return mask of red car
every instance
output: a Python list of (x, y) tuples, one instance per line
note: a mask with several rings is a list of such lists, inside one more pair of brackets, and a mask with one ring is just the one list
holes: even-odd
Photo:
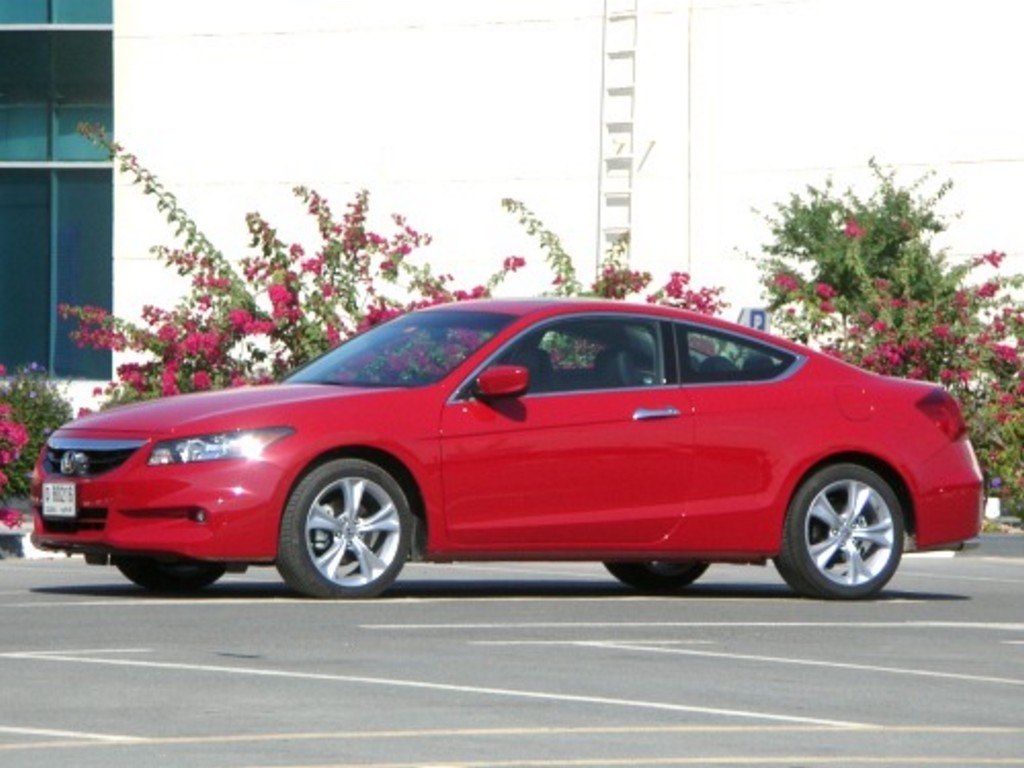
[(136, 584), (155, 590), (189, 590), (209, 585), (227, 571), (274, 563), (289, 586), (303, 595), (326, 598), (375, 597), (390, 586), (407, 560), (586, 560), (603, 562), (614, 577), (641, 590), (677, 589), (694, 582), (712, 562), (774, 563), (788, 584), (803, 596), (858, 599), (876, 594), (893, 577), (905, 549), (957, 548), (978, 533), (982, 508), (981, 475), (957, 404), (938, 386), (876, 376), (779, 338), (670, 308), (602, 301), (496, 300), (461, 303), (414, 312), (365, 332), (302, 368), (277, 385), (181, 396), (113, 409), (79, 419), (53, 433), (36, 466), (33, 488), (35, 546), (84, 555), (89, 563), (114, 565)]

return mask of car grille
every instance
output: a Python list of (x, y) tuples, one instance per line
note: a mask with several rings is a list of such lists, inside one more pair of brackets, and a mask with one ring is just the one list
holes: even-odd
[(42, 532), (49, 534), (75, 534), (86, 531), (101, 531), (105, 528), (108, 512), (107, 508), (80, 508), (76, 518), (72, 520), (60, 520), (41, 518)]
[(121, 465), (140, 447), (144, 444), (145, 440), (85, 440), (53, 438), (48, 442), (44, 461), (47, 472), (79, 477), (94, 477), (110, 471)]

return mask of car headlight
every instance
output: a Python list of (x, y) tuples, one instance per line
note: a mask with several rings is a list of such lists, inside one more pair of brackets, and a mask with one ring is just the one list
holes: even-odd
[(153, 447), (147, 463), (151, 466), (169, 465), (230, 459), (257, 459), (269, 445), (293, 433), (294, 429), (287, 427), (276, 427), (252, 430), (245, 430), (179, 438), (160, 442)]

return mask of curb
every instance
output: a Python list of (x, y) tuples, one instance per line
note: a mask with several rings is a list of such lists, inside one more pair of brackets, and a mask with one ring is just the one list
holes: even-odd
[(966, 553), (965, 556), (984, 556), (1001, 557), (1024, 558), (1024, 533), (996, 533), (994, 534), (983, 534), (979, 535), (980, 546)]
[[(19, 509), (24, 512), (24, 521), (17, 529), (9, 529), (0, 525), (0, 560), (9, 559), (43, 559), (57, 557), (59, 553), (43, 551), (35, 547), (31, 542), (31, 535), (34, 529), (31, 514)], [(18, 509), (17, 504), (13, 507)]]

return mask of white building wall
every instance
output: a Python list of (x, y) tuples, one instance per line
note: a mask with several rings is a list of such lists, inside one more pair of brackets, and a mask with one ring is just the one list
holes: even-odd
[[(367, 187), (382, 228), (395, 211), (436, 239), (422, 256), (467, 287), (489, 275), (508, 254), (526, 255), (534, 267), (511, 284), (505, 293), (538, 293), (548, 288), (541, 255), (499, 203), (504, 196), (522, 200), (562, 237), (586, 280), (595, 265), (603, 0), (177, 0), (170, 2), (115, 1), (116, 137), (157, 173), (225, 253), (242, 256), (247, 248), (243, 215), (258, 209), (290, 240), (312, 243), (310, 224), (289, 190), (298, 183), (317, 188), (340, 211), (356, 189)], [(640, 166), (634, 183), (634, 262), (663, 278), (673, 269), (690, 270), (697, 285), (724, 285), (733, 310), (760, 303), (756, 268), (749, 258), (768, 237), (758, 213), (831, 175), (839, 189), (869, 181), (868, 158), (896, 167), (908, 184), (930, 169), (955, 182), (945, 210), (962, 214), (943, 243), (958, 255), (1007, 250), (1014, 271), (1024, 271), (1024, 236), (1015, 208), (1024, 177), (1024, 137), (1016, 89), (1023, 71), (1014, 3), (989, 0), (638, 0), (636, 142)], [(147, 250), (173, 238), (148, 201), (122, 179), (115, 201), (115, 313), (134, 317), (144, 303), (169, 304), (180, 287)]]

